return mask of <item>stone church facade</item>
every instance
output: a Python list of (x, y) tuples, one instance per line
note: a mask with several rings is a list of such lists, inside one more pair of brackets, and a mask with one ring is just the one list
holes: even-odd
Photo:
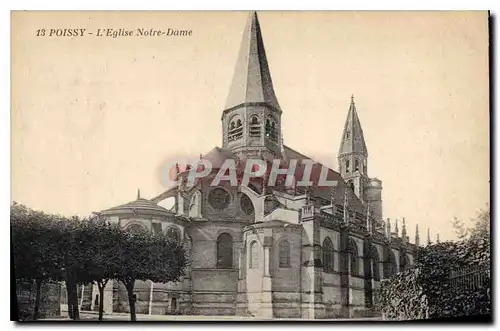
[[(247, 185), (232, 186), (222, 180), (218, 186), (209, 185), (224, 161), (230, 159), (237, 163), (257, 157), (268, 162), (278, 159), (286, 164), (290, 160), (309, 161), (308, 157), (283, 144), (281, 129), (282, 110), (274, 91), (257, 14), (251, 13), (247, 22), (227, 102), (222, 113), (222, 147), (216, 147), (201, 157), (213, 164), (212, 174), (188, 188), (186, 184), (186, 171), (176, 173), (177, 185), (151, 199), (138, 198), (134, 201), (99, 212), (101, 216), (130, 230), (144, 228), (154, 232), (163, 232), (185, 245), (191, 261), (182, 280), (176, 283), (160, 284), (136, 282), (137, 312), (151, 314), (235, 315), (262, 318), (298, 318), (313, 319), (366, 316), (374, 305), (380, 280), (411, 266), (418, 241), (418, 231), (415, 244), (409, 242), (404, 221), (400, 234), (397, 221), (392, 231), (390, 221), (383, 221), (382, 198), (382, 181), (368, 176), (368, 151), (353, 97), (351, 100), (338, 154), (339, 172), (328, 168), (327, 179), (339, 181), (335, 187), (308, 186), (268, 187), (264, 180), (255, 180)], [(123, 285), (115, 281), (107, 285), (104, 298), (105, 312), (128, 312), (127, 296)], [(96, 309), (98, 288), (85, 287), (83, 298), (89, 309)], [(322, 164), (314, 163), (310, 180), (317, 184)], [(305, 168), (298, 165), (294, 175), (300, 180)], [(174, 200), (174, 208), (166, 208), (167, 202)]]

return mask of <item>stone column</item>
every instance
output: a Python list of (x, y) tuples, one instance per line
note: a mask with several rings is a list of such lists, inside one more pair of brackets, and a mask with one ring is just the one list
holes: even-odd
[(348, 249), (349, 235), (349, 230), (346, 225), (342, 225), (340, 231), (340, 250), (339, 255), (340, 259), (339, 263), (340, 279), (341, 305), (341, 314), (343, 318), (350, 318), (349, 301), (350, 303), (350, 284), (349, 253)]
[(272, 277), (270, 272), (272, 260), (271, 255), (272, 245), (273, 241), (272, 234), (272, 229), (265, 229), (263, 240), (263, 262), (262, 289), (261, 298), (260, 313), (259, 317), (264, 318), (273, 318), (272, 292)]
[(301, 310), (302, 318), (309, 319), (317, 319), (324, 318), (325, 312), (324, 308), (322, 287), (323, 283), (322, 274), (323, 270), (322, 259), (322, 252), (320, 238), (320, 221), (313, 216), (302, 220), (303, 230), (302, 246), (301, 289)]

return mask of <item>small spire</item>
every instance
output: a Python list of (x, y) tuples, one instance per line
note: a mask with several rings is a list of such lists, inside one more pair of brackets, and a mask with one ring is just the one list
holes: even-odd
[(347, 188), (344, 184), (344, 198), (343, 202), (344, 214), (344, 221), (347, 225), (349, 222), (348, 203)]
[(352, 94), (351, 97), (351, 104), (354, 104), (354, 94)]
[(371, 219), (370, 218), (370, 201), (368, 201), (367, 206), (366, 222), (366, 226), (369, 233), (371, 233), (373, 232)]
[(430, 230), (428, 227), (427, 232), (427, 244), (430, 245), (431, 243), (430, 234)]
[(387, 235), (389, 239), (389, 241), (392, 237), (391, 229), (391, 225), (390, 218), (387, 218)]
[(405, 219), (403, 216), (402, 221), (402, 230), (401, 234), (403, 241), (403, 242), (407, 242), (407, 235), (406, 228)]
[(399, 235), (398, 223), (398, 219), (396, 217), (395, 228), (395, 232), (397, 238)]
[(415, 235), (415, 242), (416, 246), (419, 246), (420, 243), (419, 232), (418, 224), (416, 224)]
[(140, 196), (140, 190), (138, 187), (137, 194), (137, 199), (138, 201), (141, 197)]
[(437, 235), (436, 242), (439, 243), (440, 243), (440, 241), (439, 232)]

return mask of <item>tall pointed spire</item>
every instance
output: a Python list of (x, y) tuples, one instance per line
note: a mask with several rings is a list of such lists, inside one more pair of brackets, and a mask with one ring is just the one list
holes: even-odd
[(239, 53), (230, 90), (226, 104), (225, 110), (250, 103), (264, 103), (278, 110), (281, 109), (275, 95), (265, 50), (259, 21), (256, 12), (252, 12), (248, 18), (247, 25), (244, 31)]
[[(345, 124), (342, 138), (338, 155), (339, 157), (346, 154), (358, 153), (366, 157), (368, 156), (368, 153), (360, 121), (357, 113), (356, 106), (354, 100), (354, 95), (351, 95), (351, 100), (349, 109), (347, 117)], [(352, 170), (355, 171), (354, 167)]]

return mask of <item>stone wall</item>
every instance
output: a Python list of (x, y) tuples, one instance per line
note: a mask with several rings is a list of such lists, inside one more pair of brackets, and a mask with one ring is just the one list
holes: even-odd
[[(43, 283), (41, 287), (40, 299), (39, 316), (41, 318), (56, 316), (61, 316), (61, 283)], [(16, 282), (16, 296), (18, 308), (18, 316), (19, 320), (31, 320), (33, 316), (36, 296), (36, 286), (34, 283), (26, 282)]]

